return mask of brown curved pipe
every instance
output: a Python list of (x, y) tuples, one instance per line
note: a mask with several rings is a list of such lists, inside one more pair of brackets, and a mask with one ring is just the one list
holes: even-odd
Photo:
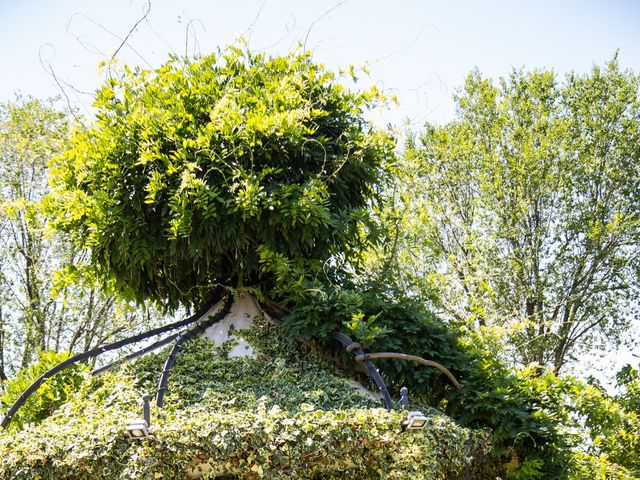
[(461, 390), (461, 387), (459, 383), (450, 371), (439, 363), (422, 358), (417, 356), (393, 352), (380, 352), (376, 353), (367, 353), (355, 356), (355, 361), (363, 361), (366, 359), (377, 359), (390, 358), (417, 362), (429, 367), (433, 367), (437, 369), (447, 376), (456, 389)]

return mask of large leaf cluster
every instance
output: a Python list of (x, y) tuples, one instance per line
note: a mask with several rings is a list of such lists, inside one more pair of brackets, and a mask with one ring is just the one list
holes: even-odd
[(363, 321), (351, 321), (349, 326), (356, 334), (359, 328), (371, 332), (368, 348), (372, 351), (387, 351), (407, 353), (438, 362), (450, 370), (462, 385), (457, 391), (440, 371), (413, 363), (396, 360), (381, 360), (376, 363), (387, 381), (397, 389), (403, 385), (407, 386), (413, 396), (441, 410), (467, 427), (491, 429), (494, 447), (492, 454), (499, 463), (508, 464), (512, 459), (516, 462), (510, 472), (515, 475), (534, 464), (539, 475), (520, 478), (553, 478), (566, 465), (566, 457), (549, 447), (557, 442), (559, 434), (552, 420), (537, 415), (543, 401), (527, 389), (523, 380), (506, 368), (496, 356), (485, 348), (479, 339), (475, 342), (465, 337), (454, 324), (448, 324), (428, 310), (419, 302), (402, 296), (394, 301), (375, 289), (362, 294)]
[[(408, 386), (413, 397), (437, 407), (468, 428), (490, 428), (492, 435), (492, 455), (494, 464), (500, 465), (493, 477), (524, 479), (564, 479), (601, 478), (630, 479), (637, 475), (639, 435), (638, 424), (638, 372), (628, 366), (618, 374), (618, 383), (624, 387), (624, 393), (614, 398), (598, 385), (590, 385), (571, 377), (561, 378), (535, 365), (527, 368), (509, 369), (486, 348), (478, 335), (460, 335), (455, 325), (446, 323), (408, 298), (394, 303), (378, 292), (362, 292), (361, 296), (361, 313), (345, 324), (357, 338), (367, 339), (367, 346), (372, 351), (400, 351), (437, 361), (447, 367), (460, 380), (461, 390), (455, 390), (438, 370), (396, 360), (375, 361), (377, 366), (394, 391), (403, 385)], [(484, 478), (485, 472), (473, 478)]]
[[(561, 391), (551, 400), (547, 395), (551, 390), (537, 389), (537, 369), (521, 373), (509, 369), (487, 348), (478, 335), (463, 334), (458, 326), (446, 322), (425, 308), (421, 302), (391, 290), (388, 285), (374, 285), (337, 289), (324, 297), (311, 295), (283, 318), (283, 325), (288, 334), (309, 335), (310, 329), (330, 331), (339, 325), (370, 352), (397, 352), (415, 355), (437, 362), (449, 369), (460, 382), (462, 388), (457, 391), (439, 370), (411, 362), (393, 359), (375, 361), (393, 396), (398, 397), (401, 386), (409, 387), (411, 400), (437, 408), (468, 428), (490, 428), (493, 442), (492, 461), (498, 466), (492, 478), (507, 474), (514, 478), (567, 478), (567, 469), (577, 443), (566, 440), (565, 419), (556, 408), (549, 407), (560, 402)], [(350, 356), (346, 355), (341, 360), (348, 363)]]
[(388, 134), (372, 128), (362, 115), (382, 99), (376, 89), (361, 93), (350, 93), (330, 71), (312, 61), (308, 53), (293, 53), (283, 57), (267, 57), (234, 48), (193, 60), (175, 58), (155, 71), (125, 69), (120, 77), (110, 79), (96, 94), (97, 121), (74, 134), (71, 147), (55, 166), (51, 182), (56, 190), (51, 202), (57, 228), (70, 232), (79, 244), (92, 250), (92, 262), (102, 276), (115, 279), (121, 291), (137, 299), (153, 299), (170, 306), (198, 304), (218, 285), (270, 286), (270, 271), (261, 267), (260, 256), (275, 255), (304, 270), (317, 270), (334, 255), (356, 249), (363, 210), (375, 196), (374, 188), (392, 154), (393, 142)]

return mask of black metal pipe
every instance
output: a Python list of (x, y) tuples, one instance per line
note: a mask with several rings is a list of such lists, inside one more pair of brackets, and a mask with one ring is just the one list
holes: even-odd
[(159, 381), (156, 396), (156, 405), (161, 408), (164, 404), (164, 395), (167, 385), (170, 373), (174, 365), (177, 356), (185, 343), (200, 333), (204, 332), (208, 328), (222, 319), (230, 310), (233, 301), (231, 296), (228, 296), (221, 310), (214, 315), (203, 321), (188, 331), (181, 334), (169, 354), (163, 368)]
[[(379, 388), (384, 400), (386, 408), (390, 411), (393, 410), (393, 403), (385, 383), (382, 377), (370, 360), (365, 357), (363, 362), (367, 368), (371, 377)], [(364, 355), (364, 352), (359, 344), (353, 341), (350, 337), (343, 333), (339, 332), (333, 332), (331, 335), (332, 338), (342, 344), (343, 346), (348, 352), (353, 353), (357, 356)]]
[(122, 362), (129, 361), (161, 347), (169, 343), (178, 337), (182, 332), (178, 332), (156, 342), (142, 349), (141, 349), (102, 367), (97, 369), (95, 369), (91, 372), (93, 376), (97, 376), (103, 373), (112, 369)]
[(115, 350), (127, 345), (139, 342), (153, 336), (159, 335), (191, 324), (200, 318), (214, 305), (219, 301), (219, 296), (216, 299), (209, 302), (195, 313), (187, 318), (162, 327), (156, 328), (122, 340), (98, 347), (83, 353), (74, 356), (58, 364), (43, 374), (30, 385), (20, 396), (7, 412), (4, 417), (0, 425), (1, 427), (6, 429), (10, 424), (12, 419), (20, 408), (32, 394), (36, 392), (43, 383), (50, 377), (72, 365), (97, 356), (108, 351)]
[(150, 396), (145, 394), (142, 398), (143, 406), (143, 417), (145, 422), (148, 428), (151, 424), (150, 417), (150, 405), (149, 407)]

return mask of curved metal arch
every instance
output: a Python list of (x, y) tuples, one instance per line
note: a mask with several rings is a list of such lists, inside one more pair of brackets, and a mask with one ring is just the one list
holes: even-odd
[(216, 323), (226, 316), (230, 309), (234, 299), (229, 294), (222, 308), (214, 315), (203, 321), (188, 331), (181, 334), (169, 354), (165, 363), (160, 377), (156, 394), (156, 405), (161, 408), (164, 404), (164, 394), (166, 390), (170, 372), (172, 370), (177, 356), (180, 352), (184, 344), (198, 334), (203, 332), (212, 325)]
[(13, 417), (30, 396), (37, 391), (42, 384), (49, 378), (72, 365), (100, 355), (105, 352), (115, 350), (131, 344), (140, 342), (148, 338), (187, 326), (195, 322), (199, 319), (221, 299), (219, 297), (214, 300), (208, 302), (201, 308), (192, 315), (185, 319), (170, 324), (165, 326), (156, 328), (122, 340), (94, 348), (88, 351), (76, 355), (56, 365), (36, 379), (18, 398), (6, 413), (0, 425), (4, 429), (8, 428)]
[(92, 376), (97, 376), (116, 367), (120, 363), (131, 360), (162, 347), (177, 338), (182, 332), (177, 332), (146, 347), (127, 355), (112, 362), (91, 372)]

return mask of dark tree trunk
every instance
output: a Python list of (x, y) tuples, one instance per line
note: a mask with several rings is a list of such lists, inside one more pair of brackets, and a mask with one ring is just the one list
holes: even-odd
[(5, 338), (4, 323), (2, 306), (0, 304), (0, 390), (2, 392), (4, 383), (7, 379), (5, 367), (4, 353), (5, 345)]

